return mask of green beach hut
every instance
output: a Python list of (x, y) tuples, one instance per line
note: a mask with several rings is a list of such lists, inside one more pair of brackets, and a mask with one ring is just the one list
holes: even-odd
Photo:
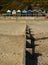
[(11, 14), (11, 10), (7, 10), (6, 14), (8, 15), (6, 16), (10, 16)]
[(21, 10), (17, 10), (16, 13), (17, 16), (21, 16)]

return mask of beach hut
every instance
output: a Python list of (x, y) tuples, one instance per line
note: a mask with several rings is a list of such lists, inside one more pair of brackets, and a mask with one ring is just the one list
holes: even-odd
[(41, 13), (42, 15), (42, 10), (40, 9), (39, 8), (38, 13)]
[(17, 16), (20, 16), (21, 14), (21, 10), (17, 10), (16, 12)]
[(22, 10), (22, 15), (25, 16), (27, 15), (27, 11), (26, 10)]
[(45, 10), (42, 12), (42, 16), (46, 16), (46, 12)]
[(38, 11), (37, 10), (33, 10), (33, 16), (37, 16), (38, 15)]
[(16, 16), (16, 10), (13, 10), (12, 12), (12, 16)]
[(33, 12), (32, 10), (28, 10), (27, 13), (28, 16), (32, 16)]
[(8, 15), (6, 16), (10, 16), (11, 14), (11, 10), (7, 10), (6, 14)]
[(38, 11), (38, 16), (42, 16), (42, 10), (40, 8)]

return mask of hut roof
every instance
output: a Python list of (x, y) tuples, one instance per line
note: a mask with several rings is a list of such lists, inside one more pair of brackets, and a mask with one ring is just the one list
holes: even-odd
[(29, 13), (34, 12), (31, 10), (26, 11)]
[(17, 12), (21, 12), (21, 10), (17, 10)]
[(40, 10), (39, 8), (38, 12), (42, 12), (41, 8)]
[(11, 10), (7, 10), (7, 12), (11, 12)]
[(26, 10), (22, 10), (22, 13), (27, 13), (27, 11)]
[(16, 10), (14, 10), (11, 12), (16, 12)]
[(16, 10), (14, 10), (13, 9), (12, 14), (16, 14)]
[(29, 10), (27, 11), (31, 11), (33, 10)]

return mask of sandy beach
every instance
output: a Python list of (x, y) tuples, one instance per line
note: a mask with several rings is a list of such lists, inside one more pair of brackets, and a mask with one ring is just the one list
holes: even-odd
[[(24, 60), (23, 61), (24, 56), (25, 58), (25, 63), (26, 61), (26, 60), (28, 61), (27, 62), (27, 64), (26, 65), (33, 65), (37, 64), (35, 65), (48, 65), (48, 19), (47, 19), (44, 17), (21, 17), (15, 18), (17, 17), (10, 17), (12, 18), (8, 17), (9, 18), (5, 17), (0, 17), (0, 65), (23, 65), (24, 64), (25, 65)], [(26, 30), (26, 25), (28, 25), (28, 26), (31, 30), (31, 34), (35, 40), (35, 41), (32, 40), (33, 43), (34, 41), (34, 44), (38, 45), (36, 46), (35, 47), (35, 59), (33, 60), (34, 59), (30, 59), (30, 55), (32, 56), (32, 49), (34, 48), (30, 48), (27, 50), (28, 52), (27, 56), (29, 57), (28, 60), (26, 59), (26, 57), (24, 54), (25, 53), (26, 55), (25, 50), (26, 46), (25, 47), (26, 39), (26, 32), (25, 34)], [(30, 44), (32, 42), (30, 40), (29, 40), (28, 41)], [(40, 56), (37, 55), (38, 53), (39, 55)]]

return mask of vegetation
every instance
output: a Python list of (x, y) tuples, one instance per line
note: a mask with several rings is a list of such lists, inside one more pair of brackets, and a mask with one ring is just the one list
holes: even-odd
[(0, 12), (4, 12), (9, 9), (13, 10), (13, 9), (17, 10), (18, 9), (22, 9), (20, 10), (24, 9), (28, 9), (26, 8), (30, 6), (30, 5), (35, 6), (37, 6), (43, 9), (44, 11), (44, 8), (47, 12), (48, 8), (48, 0), (0, 0)]

